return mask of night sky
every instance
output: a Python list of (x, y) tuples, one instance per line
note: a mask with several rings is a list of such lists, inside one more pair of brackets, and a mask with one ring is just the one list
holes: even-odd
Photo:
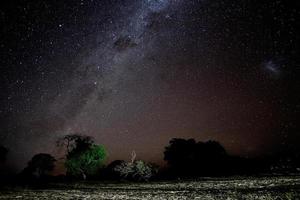
[(300, 108), (299, 53), (299, 33), (297, 29), (299, 17), (299, 4), (281, 0), (244, 0), (238, 1), (220, 0), (107, 0), (49, 1), (34, 0), (0, 2), (0, 88), (0, 143), (9, 148), (9, 162), (17, 169), (21, 169), (34, 154), (42, 152), (60, 155), (55, 143), (57, 138), (69, 133), (80, 133), (94, 137), (97, 143), (104, 144), (108, 151), (110, 161), (116, 159), (130, 159), (130, 152), (135, 149), (138, 159), (159, 163), (163, 162), (163, 149), (173, 137), (190, 138), (203, 141), (211, 139), (219, 141), (232, 154), (252, 157), (273, 154), (280, 151), (297, 151), (300, 144), (299, 119)]

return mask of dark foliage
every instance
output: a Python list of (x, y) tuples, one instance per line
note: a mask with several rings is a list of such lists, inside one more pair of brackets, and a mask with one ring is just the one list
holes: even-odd
[(294, 173), (299, 173), (300, 171), (300, 153), (298, 152), (283, 152), (285, 153), (278, 154), (275, 156), (271, 157), (269, 162), (270, 170), (273, 173), (287, 174)]
[(40, 153), (41, 154), (36, 154), (28, 163), (27, 167), (23, 170), (21, 174), (21, 178), (29, 180), (36, 179), (42, 179), (46, 178), (49, 174), (54, 168), (56, 159), (52, 156), (50, 154)]
[(80, 152), (82, 152), (88, 149), (94, 144), (94, 140), (92, 137), (78, 134), (68, 134), (70, 135), (66, 135), (62, 138), (61, 138), (57, 141), (57, 145), (60, 146), (65, 146), (66, 148), (67, 153), (67, 157), (70, 156), (71, 156)]
[(119, 166), (124, 165), (122, 164), (127, 163), (123, 160), (116, 160), (114, 161), (113, 161), (109, 164), (105, 167), (107, 168), (102, 169), (100, 173), (98, 174), (101, 174), (101, 178), (108, 180), (120, 180), (121, 178), (120, 173), (115, 170), (116, 167)]
[(0, 162), (4, 162), (6, 160), (7, 152), (8, 154), (8, 149), (3, 146), (0, 146)]
[(225, 173), (224, 167), (224, 163), (226, 163), (228, 156), (225, 150), (219, 143), (215, 141), (201, 142), (197, 142), (193, 139), (184, 140), (186, 139), (173, 138), (170, 142), (169, 146), (165, 147), (164, 159), (168, 164), (170, 168), (171, 172), (179, 176), (204, 176), (221, 175)]
[(193, 139), (187, 139), (173, 138), (165, 149), (164, 155), (164, 159), (168, 164), (168, 168), (163, 171), (163, 176), (172, 178), (177, 177), (186, 177), (209, 176), (246, 175), (271, 174), (277, 173), (280, 174), (300, 173), (300, 154), (296, 152), (291, 152), (279, 154), (275, 156), (268, 156), (260, 158), (247, 158), (228, 155), (223, 147), (219, 143), (215, 141), (201, 142), (197, 142)]

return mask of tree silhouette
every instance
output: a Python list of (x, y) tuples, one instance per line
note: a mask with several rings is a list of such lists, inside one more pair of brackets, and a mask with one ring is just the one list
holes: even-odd
[(0, 146), (0, 162), (5, 162), (6, 160), (7, 152), (8, 154), (8, 149), (3, 146)]
[(58, 146), (64, 146), (66, 149), (66, 154), (67, 156), (71, 156), (73, 154), (77, 154), (75, 153), (81, 152), (89, 148), (90, 146), (94, 144), (94, 140), (92, 137), (78, 134), (68, 134), (58, 140), (57, 143)]
[(111, 163), (107, 165), (105, 169), (103, 169), (103, 177), (107, 179), (113, 180), (117, 180), (121, 179), (121, 175), (120, 175), (119, 171), (117, 171), (115, 170), (117, 166), (125, 165), (123, 164), (126, 163), (124, 160), (115, 160), (111, 162)]
[(190, 139), (188, 140), (177, 138), (175, 138), (170, 141), (170, 145), (165, 148), (164, 156), (164, 160), (166, 160), (170, 166), (173, 166), (179, 168), (184, 168), (189, 162), (194, 160), (195, 154), (196, 153), (195, 148), (196, 143), (194, 139)]
[(40, 153), (33, 156), (33, 158), (28, 162), (28, 166), (23, 170), (23, 175), (37, 177), (35, 178), (40, 178), (44, 177), (50, 172), (54, 169), (56, 159), (52, 156), (49, 154), (44, 153)]
[(210, 175), (218, 175), (224, 173), (224, 168), (220, 167), (226, 162), (228, 156), (225, 150), (219, 143), (215, 141), (201, 142), (197, 142), (193, 139), (189, 139), (173, 138), (165, 149), (164, 155), (164, 159), (168, 164), (172, 172), (180, 176)]

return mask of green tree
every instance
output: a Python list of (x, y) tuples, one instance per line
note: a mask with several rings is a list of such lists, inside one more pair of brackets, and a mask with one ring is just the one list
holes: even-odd
[(93, 144), (87, 148), (81, 151), (77, 151), (77, 149), (74, 153), (70, 152), (67, 156), (67, 158), (65, 162), (65, 166), (68, 174), (76, 177), (80, 177), (80, 176), (85, 180), (88, 175), (94, 175), (103, 165), (106, 158), (106, 152), (105, 148), (101, 145), (97, 145)]

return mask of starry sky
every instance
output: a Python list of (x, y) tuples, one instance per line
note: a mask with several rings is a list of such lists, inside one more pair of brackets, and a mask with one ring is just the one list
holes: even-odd
[(211, 139), (219, 141), (232, 154), (246, 156), (261, 156), (275, 153), (282, 150), (290, 150), (297, 151), (300, 142), (299, 129), (300, 94), (299, 85), (299, 58), (298, 54), (299, 34), (297, 30), (297, 19), (299, 15), (299, 4), (280, 0), (243, 0), (239, 1), (221, 0), (84, 0), (48, 1), (34, 0), (0, 2), (0, 65), (1, 69), (0, 120), (0, 143), (10, 149), (9, 160), (16, 169), (23, 168), (27, 161), (36, 153), (44, 152), (59, 155), (55, 142), (60, 137), (69, 133), (80, 133), (94, 137), (97, 143), (106, 145), (110, 161), (116, 159), (130, 159), (130, 152), (135, 149), (137, 158), (162, 164), (163, 149), (173, 137), (190, 138), (205, 141)]

